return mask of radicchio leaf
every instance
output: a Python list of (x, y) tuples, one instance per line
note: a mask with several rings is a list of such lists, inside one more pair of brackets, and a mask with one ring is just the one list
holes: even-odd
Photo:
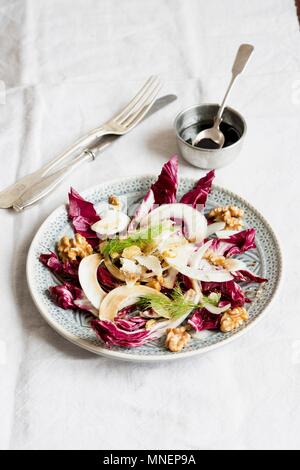
[(219, 238), (214, 239), (210, 249), (214, 251), (218, 254), (228, 257), (238, 254), (244, 253), (249, 250), (256, 247), (255, 240), (255, 234), (256, 232), (254, 228), (250, 229), (244, 230), (231, 236), (227, 238), (217, 239)]
[(78, 192), (71, 188), (69, 194), (69, 199), (68, 214), (73, 226), (75, 232), (80, 234), (86, 238), (93, 247), (98, 244), (98, 238), (96, 233), (89, 227), (101, 219), (97, 213), (92, 203), (82, 198)]
[(151, 339), (151, 330), (140, 329), (134, 330), (129, 331), (122, 328), (118, 327), (116, 323), (106, 320), (92, 320), (91, 325), (92, 327), (100, 338), (109, 347), (114, 345), (122, 347), (137, 347), (142, 345)]
[(161, 172), (157, 180), (151, 187), (152, 191), (153, 191), (155, 204), (161, 205), (162, 204), (175, 203), (178, 184), (178, 158), (175, 154), (168, 162), (164, 164)]
[(193, 208), (201, 207), (201, 209), (204, 208), (209, 194), (211, 190), (213, 180), (215, 176), (215, 171), (213, 170), (206, 174), (206, 175), (197, 182), (193, 189), (188, 192), (181, 198), (180, 202), (187, 204), (192, 205)]
[(64, 309), (79, 309), (86, 312), (92, 313), (93, 315), (97, 315), (97, 311), (92, 305), (86, 297), (82, 290), (78, 287), (70, 283), (66, 283), (56, 286), (51, 286), (49, 289), (50, 295), (54, 302), (60, 307)]
[(49, 253), (40, 255), (39, 260), (51, 271), (55, 274), (58, 279), (65, 280), (70, 280), (78, 282), (78, 273), (79, 261), (75, 260), (73, 261), (69, 261), (61, 262), (58, 257), (53, 251)]
[(181, 286), (184, 292), (188, 291), (189, 290), (194, 288), (192, 281), (189, 277), (179, 273), (178, 277), (181, 282)]
[(252, 282), (261, 283), (268, 282), (268, 280), (259, 276), (257, 276), (253, 273), (251, 271), (245, 270), (242, 270), (232, 273), (233, 277), (234, 275), (235, 280), (245, 282)]
[(110, 290), (119, 286), (120, 284), (116, 278), (112, 276), (112, 274), (104, 267), (103, 268), (100, 264), (97, 271), (97, 276), (98, 280), (101, 285), (102, 286), (108, 290)]
[(251, 301), (246, 298), (240, 286), (232, 280), (225, 282), (201, 282), (202, 290), (205, 295), (209, 295), (209, 293), (214, 292), (221, 294), (221, 300), (230, 302), (232, 308), (238, 307), (242, 307), (245, 303)]
[(212, 314), (205, 309), (206, 308), (202, 308), (194, 311), (192, 315), (189, 319), (188, 322), (197, 332), (205, 330), (214, 330), (219, 329), (220, 325), (221, 315), (218, 315)]
[(145, 217), (152, 209), (154, 205), (154, 194), (152, 189), (150, 189), (147, 193), (143, 199), (141, 203), (136, 210), (130, 223), (128, 227), (128, 232), (135, 230), (138, 226), (143, 217)]
[(137, 306), (133, 304), (122, 309), (118, 313), (114, 319), (114, 323), (118, 326), (116, 327), (123, 329), (127, 331), (135, 331), (141, 328), (144, 328), (148, 320), (137, 315), (132, 314), (137, 311)]

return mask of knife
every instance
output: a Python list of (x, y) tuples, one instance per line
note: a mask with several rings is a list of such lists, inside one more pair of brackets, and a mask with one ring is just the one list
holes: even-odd
[[(62, 182), (64, 178), (82, 163), (85, 161), (89, 161), (93, 160), (106, 148), (121, 137), (117, 135), (109, 135), (102, 137), (95, 145), (83, 149), (78, 155), (57, 171), (43, 177), (38, 176), (36, 181), (36, 174), (28, 175), (26, 178), (34, 176), (35, 180), (28, 189), (26, 187), (20, 190), (21, 186), (23, 183), (21, 180), (6, 190), (0, 194), (0, 208), (9, 207), (12, 205), (14, 209), (18, 212), (35, 203), (47, 195), (52, 191)], [(173, 102), (177, 99), (177, 95), (166, 95), (154, 101), (155, 102), (141, 122), (162, 108)], [(8, 202), (7, 193), (3, 197), (3, 193), (11, 190), (11, 194), (9, 194), (10, 200)], [(14, 200), (12, 196), (13, 192), (16, 195)], [(17, 187), (13, 186), (20, 185)], [(9, 202), (10, 204), (6, 205)]]

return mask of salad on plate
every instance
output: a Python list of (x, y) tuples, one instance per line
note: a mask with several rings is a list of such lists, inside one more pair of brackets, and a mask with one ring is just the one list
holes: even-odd
[(252, 273), (239, 256), (255, 247), (255, 228), (243, 228), (243, 211), (237, 206), (216, 207), (207, 212), (205, 208), (214, 177), (214, 170), (201, 178), (193, 188), (177, 200), (178, 176), (178, 156), (173, 156), (163, 167), (158, 179), (153, 183), (132, 216), (123, 209), (119, 197), (112, 194), (107, 202), (95, 205), (83, 198), (72, 188), (69, 193), (68, 215), (74, 232), (72, 237), (65, 235), (56, 243), (56, 251), (40, 254), (40, 260), (55, 276), (56, 284), (49, 287), (49, 294), (54, 302), (64, 310), (74, 309), (91, 316), (90, 324), (106, 347), (117, 346), (127, 348), (137, 347), (162, 337), (166, 347), (172, 352), (180, 352), (200, 331), (215, 330), (227, 333), (239, 328), (249, 320), (247, 305), (251, 300), (247, 298), (246, 287), (250, 283), (263, 283), (267, 280)]

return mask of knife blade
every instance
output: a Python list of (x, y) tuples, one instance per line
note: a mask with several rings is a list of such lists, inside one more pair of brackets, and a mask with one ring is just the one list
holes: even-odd
[[(87, 160), (92, 156), (93, 159), (106, 148), (117, 140), (123, 136), (108, 135), (103, 137), (94, 145), (85, 149), (72, 161), (75, 164), (67, 165), (55, 172), (40, 179), (28, 189), (25, 189), (12, 203), (14, 209), (19, 212), (26, 207), (35, 203), (47, 195), (61, 182), (62, 182), (65, 176), (78, 166), (82, 161)], [(153, 114), (177, 99), (177, 96), (170, 94), (157, 99), (141, 122), (142, 122)], [(0, 195), (0, 208), (1, 204), (1, 192)]]
[[(157, 99), (153, 105), (145, 116), (141, 123), (146, 119), (161, 109), (175, 101), (177, 99), (177, 95), (171, 94), (167, 94), (169, 95), (165, 95), (162, 97)], [(99, 152), (103, 151), (106, 147), (110, 145), (114, 142), (122, 137), (122, 136), (118, 135), (114, 135), (110, 134), (103, 137), (100, 140), (95, 147), (97, 152)]]

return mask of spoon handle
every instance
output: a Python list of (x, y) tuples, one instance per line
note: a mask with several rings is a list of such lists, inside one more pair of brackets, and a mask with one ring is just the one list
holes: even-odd
[(232, 69), (232, 75), (235, 77), (241, 73), (244, 69), (254, 49), (254, 46), (249, 44), (242, 44), (239, 48)]
[(234, 63), (232, 69), (232, 76), (228, 87), (222, 102), (219, 108), (218, 113), (215, 119), (214, 126), (218, 127), (220, 124), (222, 116), (228, 96), (236, 79), (238, 75), (242, 73), (254, 49), (254, 46), (249, 44), (242, 44), (239, 48), (236, 55)]

